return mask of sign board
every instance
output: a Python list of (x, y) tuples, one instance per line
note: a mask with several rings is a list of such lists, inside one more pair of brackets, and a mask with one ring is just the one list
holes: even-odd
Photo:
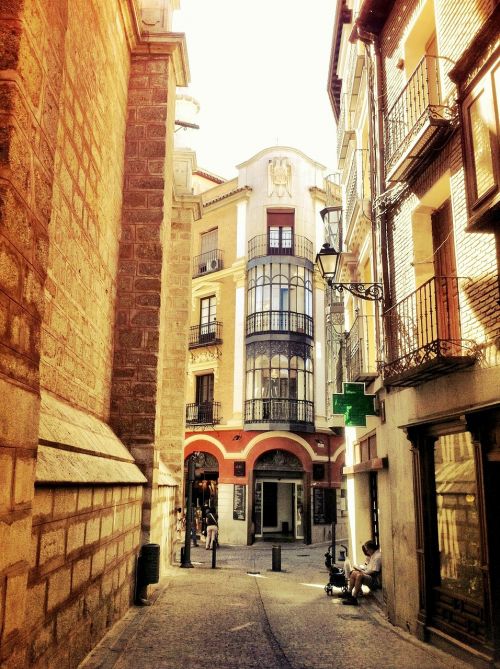
[(233, 520), (246, 520), (246, 485), (234, 484), (233, 489)]
[(316, 487), (312, 489), (313, 495), (313, 521), (314, 525), (329, 524), (336, 521), (336, 490), (332, 489)]
[(234, 476), (237, 477), (245, 477), (246, 473), (246, 465), (245, 461), (235, 461), (234, 464)]
[(365, 394), (365, 383), (343, 382), (343, 393), (336, 393), (332, 395), (333, 405), (333, 414), (344, 414), (345, 426), (366, 426), (366, 417), (369, 415), (376, 415), (374, 405), (375, 395)]

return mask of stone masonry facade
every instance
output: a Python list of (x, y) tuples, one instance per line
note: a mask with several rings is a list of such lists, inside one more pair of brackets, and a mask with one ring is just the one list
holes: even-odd
[[(161, 544), (161, 566), (168, 565), (176, 550), (175, 517), (182, 479), (183, 412), (179, 410), (185, 376), (190, 275), (190, 230), (198, 209), (194, 198), (177, 197), (173, 177), (173, 140), (176, 86), (186, 86), (188, 75), (184, 36), (169, 32), (172, 11), (178, 4), (165, 0), (163, 8), (143, 8), (143, 0), (4, 0), (0, 5), (0, 545), (0, 666), (4, 669), (32, 667), (74, 667), (133, 602), (136, 562), (141, 544), (151, 540)], [(160, 337), (177, 322), (175, 345), (160, 345)], [(169, 267), (172, 239), (175, 243), (176, 277)]]

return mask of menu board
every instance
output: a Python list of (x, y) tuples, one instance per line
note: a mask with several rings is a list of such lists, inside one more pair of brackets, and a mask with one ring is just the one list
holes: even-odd
[(329, 524), (336, 521), (336, 489), (318, 488), (313, 488), (313, 524)]
[(233, 487), (233, 520), (246, 520), (246, 485), (236, 484)]

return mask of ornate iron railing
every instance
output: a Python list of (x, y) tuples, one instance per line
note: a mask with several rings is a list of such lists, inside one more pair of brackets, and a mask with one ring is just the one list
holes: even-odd
[(314, 405), (312, 401), (276, 398), (263, 398), (261, 399), (245, 400), (245, 423), (268, 423), (272, 422), (279, 423), (300, 423), (313, 424), (314, 420)]
[(300, 334), (304, 334), (312, 338), (313, 336), (313, 321), (312, 317), (301, 313), (284, 311), (267, 311), (265, 312), (257, 312), (247, 316), (246, 325), (246, 334), (249, 335), (257, 333), (278, 332), (291, 332)]
[(214, 321), (212, 322), (189, 327), (189, 348), (193, 348), (222, 343), (222, 323)]
[(219, 249), (215, 249), (197, 256), (193, 258), (192, 276), (196, 277), (223, 269), (223, 251)]
[(377, 375), (376, 349), (375, 340), (375, 317), (372, 315), (358, 315), (346, 337), (345, 348), (347, 376), (347, 381), (359, 381), (366, 380)]
[(208, 425), (220, 423), (221, 417), (220, 412), (221, 406), (220, 402), (210, 401), (204, 401), (206, 402), (194, 403), (190, 403), (186, 405), (186, 425)]
[(408, 296), (386, 311), (383, 315), (386, 348), (384, 368), (384, 378), (389, 379), (413, 372), (416, 380), (421, 369), (429, 363), (444, 362), (448, 359), (451, 364), (442, 364), (439, 373), (444, 373), (454, 365), (455, 368), (474, 363), (477, 354), (474, 343), (461, 339), (459, 301), (459, 277), (433, 277)]
[(419, 63), (396, 101), (386, 115), (386, 169), (388, 173), (399, 161), (417, 138), (426, 121), (435, 122), (442, 122), (449, 121), (453, 115), (452, 109), (442, 102), (439, 83), (439, 57), (426, 55)]
[(248, 245), (248, 260), (258, 257), (277, 255), (287, 255), (307, 259), (314, 263), (313, 245), (312, 241), (302, 236), (293, 234), (290, 239), (282, 240), (281, 244), (275, 246), (271, 245), (269, 235), (259, 235), (249, 240)]
[(354, 152), (347, 181), (345, 193), (346, 200), (345, 215), (345, 229), (348, 229), (357, 201), (359, 197), (358, 192), (358, 173), (357, 156)]
[(341, 167), (342, 169), (346, 155), (349, 143), (355, 136), (354, 130), (351, 127), (351, 120), (352, 112), (349, 111), (347, 98), (348, 96), (344, 94), (341, 101), (339, 119), (337, 127), (337, 157), (340, 169)]

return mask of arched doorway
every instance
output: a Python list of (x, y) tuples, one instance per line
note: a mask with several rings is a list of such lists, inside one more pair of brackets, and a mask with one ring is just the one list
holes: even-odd
[(304, 506), (304, 470), (301, 462), (294, 454), (280, 449), (275, 449), (262, 454), (254, 464), (254, 479), (255, 483), (253, 516), (255, 527), (255, 538), (262, 540), (304, 540), (306, 534), (304, 525), (305, 521)]

